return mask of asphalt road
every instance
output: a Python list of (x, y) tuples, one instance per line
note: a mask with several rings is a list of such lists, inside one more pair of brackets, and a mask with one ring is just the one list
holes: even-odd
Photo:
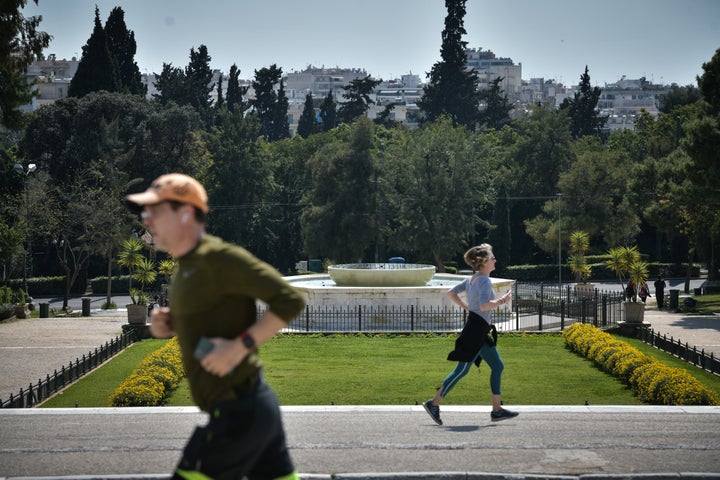
[[(647, 479), (661, 473), (720, 472), (720, 407), (552, 407), (522, 406), (514, 408), (522, 413), (515, 419), (494, 423), (489, 422), (489, 409), (481, 407), (448, 407), (443, 410), (444, 426), (436, 426), (420, 406), (380, 407), (284, 407), (283, 412), (290, 450), (300, 473), (321, 475), (426, 472), (488, 472), (518, 475), (644, 474)], [(0, 411), (0, 477), (138, 475), (157, 475), (170, 473), (179, 458), (182, 447), (195, 426), (205, 422), (205, 415), (192, 408), (160, 408), (12, 410)]]

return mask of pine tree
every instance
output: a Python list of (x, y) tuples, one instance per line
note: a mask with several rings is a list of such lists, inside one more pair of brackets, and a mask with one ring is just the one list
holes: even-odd
[(340, 122), (349, 124), (359, 117), (365, 115), (373, 102), (369, 96), (377, 85), (383, 80), (374, 80), (368, 75), (367, 77), (354, 79), (347, 85), (342, 88), (345, 90), (344, 96), (347, 100), (342, 104), (338, 110), (338, 116)]
[(702, 64), (703, 72), (702, 76), (697, 76), (698, 87), (705, 101), (710, 105), (712, 113), (716, 115), (720, 114), (720, 48), (715, 51), (711, 60)]
[(255, 98), (251, 103), (254, 108), (255, 113), (260, 120), (265, 138), (269, 140), (276, 138), (275, 128), (276, 116), (276, 105), (278, 101), (278, 96), (274, 89), (275, 84), (281, 79), (282, 73), (282, 69), (273, 64), (269, 67), (264, 68), (255, 71), (255, 78), (252, 83), (253, 88), (255, 91)]
[(297, 134), (304, 138), (307, 138), (319, 130), (319, 125), (316, 118), (316, 114), (314, 108), (312, 93), (307, 93), (302, 114), (298, 122)]
[(455, 124), (463, 125), (469, 128), (474, 128), (477, 121), (480, 98), (478, 90), (479, 81), (476, 72), (466, 68), (467, 58), (465, 51), (467, 42), (462, 41), (462, 35), (466, 33), (463, 20), (466, 12), (465, 5), (467, 0), (445, 0), (448, 13), (445, 19), (445, 27), (442, 33), (441, 61), (434, 64), (431, 70), (429, 84), (424, 89), (423, 98), (417, 103), (426, 121), (432, 121), (444, 114), (448, 114)]
[(491, 82), (488, 88), (480, 91), (481, 102), (485, 104), (485, 108), (479, 113), (478, 123), (483, 124), (489, 128), (499, 129), (510, 122), (510, 118), (509, 113), (513, 108), (511, 103), (510, 103), (500, 87), (503, 77), (498, 77)]
[(332, 91), (330, 90), (320, 106), (320, 111), (319, 115), (322, 122), (320, 126), (322, 131), (327, 131), (331, 130), (337, 126), (337, 108)]
[(192, 47), (190, 51), (190, 59), (189, 63), (185, 69), (185, 73), (188, 97), (187, 100), (204, 118), (208, 119), (208, 112), (210, 111), (212, 102), (210, 94), (214, 87), (212, 83), (213, 72), (210, 67), (211, 58), (209, 54), (206, 46), (201, 44), (197, 51)]
[(127, 29), (124, 19), (124, 12), (121, 7), (115, 7), (110, 14), (104, 28), (107, 39), (108, 48), (116, 63), (119, 83), (120, 91), (139, 95), (144, 97), (147, 92), (147, 86), (142, 83), (140, 71), (134, 59), (137, 49), (134, 33), (132, 30)]
[(581, 76), (580, 88), (580, 92), (575, 94), (573, 99), (565, 99), (560, 107), (560, 111), (567, 111), (571, 120), (571, 132), (574, 139), (588, 135), (601, 137), (602, 129), (607, 121), (607, 117), (600, 116), (597, 107), (601, 91), (599, 87), (591, 87), (587, 65), (584, 72)]
[(188, 98), (185, 73), (181, 67), (175, 67), (170, 63), (163, 63), (163, 68), (161, 74), (155, 74), (156, 80), (154, 86), (159, 93), (154, 93), (153, 97), (157, 99), (162, 104), (166, 104), (172, 101), (180, 105), (185, 105), (189, 103)]
[(99, 10), (96, 5), (93, 32), (87, 42), (82, 48), (83, 53), (76, 72), (68, 88), (68, 96), (73, 97), (81, 97), (92, 92), (104, 90), (110, 92), (117, 92), (120, 88), (117, 73), (117, 65), (109, 49), (106, 35), (100, 21)]

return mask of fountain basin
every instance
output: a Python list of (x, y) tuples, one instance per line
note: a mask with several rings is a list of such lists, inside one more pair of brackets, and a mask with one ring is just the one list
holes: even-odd
[(436, 270), (435, 266), (420, 264), (388, 263), (358, 263), (354, 264), (341, 264), (328, 266), (328, 274), (337, 287), (401, 287), (424, 286), (431, 280)]
[[(434, 275), (424, 284), (420, 286), (371, 287), (359, 286), (338, 286), (329, 274), (322, 274), (302, 275), (285, 277), (285, 280), (302, 293), (307, 305), (312, 308), (354, 308), (358, 306), (378, 308), (406, 308), (411, 306), (417, 309), (434, 309), (447, 307), (458, 308), (449, 298), (446, 294), (449, 289), (466, 279), (467, 275), (459, 275), (439, 273)], [(504, 294), (516, 281), (491, 277), (492, 285), (497, 297)], [(510, 303), (502, 308), (512, 308)]]

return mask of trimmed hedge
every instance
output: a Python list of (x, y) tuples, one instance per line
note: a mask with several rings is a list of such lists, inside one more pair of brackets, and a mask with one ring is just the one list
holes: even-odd
[[(557, 279), (558, 265), (545, 264), (547, 265), (514, 265), (503, 268), (499, 268), (495, 271), (494, 276), (504, 278), (511, 278), (519, 281), (532, 282), (553, 282), (549, 279)], [(687, 265), (676, 265), (664, 263), (649, 263), (649, 278), (653, 279), (661, 275), (666, 278), (685, 278)], [(598, 281), (610, 281), (617, 280), (616, 275), (603, 263), (602, 256), (587, 256), (589, 262), (592, 266), (592, 272), (589, 282)], [(571, 281), (574, 277), (567, 264), (562, 264), (562, 276), (565, 281)], [(696, 278), (699, 276), (699, 267), (695, 266), (692, 270), (692, 276)]]
[(628, 344), (616, 339), (607, 333), (590, 324), (575, 323), (564, 330), (562, 334), (569, 349), (591, 360), (602, 369), (617, 377), (630, 386), (643, 402), (662, 405), (720, 405), (720, 395), (709, 389), (685, 370), (666, 366), (654, 360)]
[(176, 338), (172, 338), (167, 344), (146, 357), (134, 370), (115, 390), (111, 396), (110, 401), (112, 405), (117, 407), (134, 406), (160, 406), (164, 401), (177, 386), (185, 374), (180, 351)]

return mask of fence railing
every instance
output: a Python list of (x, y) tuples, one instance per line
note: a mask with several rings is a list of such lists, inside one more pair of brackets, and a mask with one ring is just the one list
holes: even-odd
[[(499, 331), (536, 331), (560, 329), (574, 322), (593, 323), (600, 326), (614, 325), (623, 320), (622, 294), (597, 290), (577, 292), (574, 287), (561, 288), (540, 284), (519, 284), (514, 285), (512, 308), (502, 307), (494, 312), (494, 322)], [(457, 307), (445, 307), (425, 308), (412, 305), (391, 307), (383, 306), (358, 306), (353, 307), (307, 306), (302, 314), (286, 327), (285, 332), (308, 332), (323, 333), (346, 332), (447, 332), (462, 330), (467, 312)]]
[(716, 358), (712, 352), (708, 354), (702, 349), (698, 351), (697, 347), (689, 345), (664, 334), (662, 335), (649, 328), (637, 330), (637, 338), (647, 344), (657, 348), (716, 375), (720, 375), (720, 359)]
[(513, 308), (515, 316), (515, 323), (505, 330), (526, 330), (540, 331), (552, 329), (562, 330), (568, 325), (575, 322), (588, 323), (603, 327), (615, 325), (624, 320), (623, 294), (619, 292), (605, 291), (593, 288), (585, 289), (571, 285), (561, 287), (557, 285), (522, 283), (515, 283), (513, 293)]
[(0, 401), (0, 408), (29, 408), (37, 405), (82, 376), (96, 368), (115, 355), (136, 341), (135, 332), (131, 330), (107, 342), (94, 350), (70, 363), (66, 366), (62, 366), (59, 371), (55, 370), (53, 374), (48, 374), (45, 380), (39, 379), (36, 385), (30, 384), (27, 390), (21, 388), (18, 395), (11, 394), (8, 400)]

